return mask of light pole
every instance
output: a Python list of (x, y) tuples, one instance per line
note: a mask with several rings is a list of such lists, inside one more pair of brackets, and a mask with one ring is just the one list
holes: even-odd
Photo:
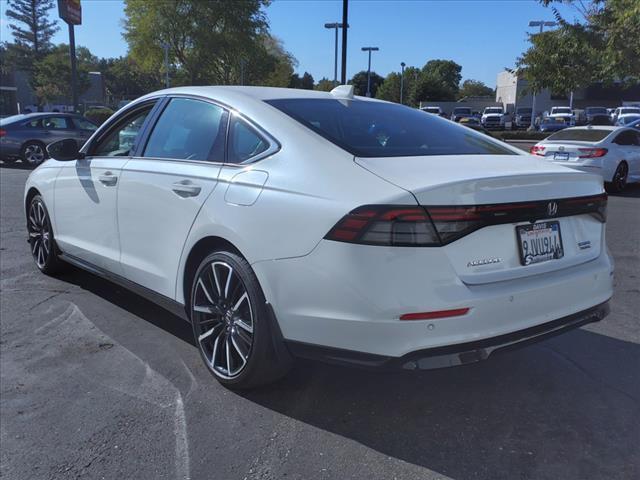
[[(335, 22), (337, 23), (325, 23), (324, 27), (328, 29), (335, 29), (335, 49), (334, 70), (334, 84), (337, 85), (338, 83), (337, 77), (338, 67), (338, 30), (343, 27), (343, 23)], [(349, 27), (347, 24), (347, 28)]]
[(368, 53), (368, 60), (367, 81), (367, 90), (366, 95), (367, 97), (371, 97), (370, 81), (371, 79), (371, 52), (373, 51), (377, 51), (380, 49), (377, 47), (362, 47), (361, 50), (363, 51), (367, 51)]
[(404, 79), (404, 70), (406, 65), (405, 62), (401, 62), (401, 74), (400, 93), (400, 102), (402, 106), (403, 104), (403, 99)]
[[(528, 25), (530, 27), (539, 27), (539, 33), (542, 33), (545, 26), (549, 27), (553, 27), (557, 25), (557, 22), (540, 20), (538, 21), (530, 21)], [(535, 130), (535, 122), (536, 94), (535, 89), (532, 93), (532, 112), (531, 119), (530, 130)]]

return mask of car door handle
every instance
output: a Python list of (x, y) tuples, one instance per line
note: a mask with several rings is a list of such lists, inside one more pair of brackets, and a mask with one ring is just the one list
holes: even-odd
[(189, 197), (193, 197), (198, 196), (201, 191), (201, 187), (195, 184), (188, 180), (183, 180), (172, 184), (172, 189), (174, 193), (183, 198)]
[(99, 181), (106, 186), (112, 186), (116, 185), (118, 177), (110, 172), (108, 171), (98, 177)]

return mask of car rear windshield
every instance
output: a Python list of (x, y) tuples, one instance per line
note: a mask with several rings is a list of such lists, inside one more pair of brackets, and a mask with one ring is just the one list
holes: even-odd
[(279, 99), (266, 102), (355, 156), (364, 157), (384, 157), (450, 155), (497, 154), (515, 154), (510, 149), (468, 128), (419, 110), (397, 104), (359, 100), (319, 99)]
[(557, 132), (546, 139), (549, 141), (575, 141), (598, 142), (602, 140), (610, 134), (612, 130), (596, 129), (568, 129)]

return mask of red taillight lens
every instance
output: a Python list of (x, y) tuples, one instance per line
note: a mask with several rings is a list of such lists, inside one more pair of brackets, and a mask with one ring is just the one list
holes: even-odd
[(606, 148), (579, 148), (580, 153), (579, 158), (597, 158), (602, 157), (606, 155), (608, 151)]
[(389, 206), (371, 205), (357, 208), (342, 218), (329, 232), (325, 237), (326, 239), (353, 243), (387, 246), (440, 246), (440, 241), (424, 208), (416, 206)]
[(0, 137), (2, 137), (6, 136), (7, 133), (6, 130), (2, 129), (0, 129)]
[(544, 156), (545, 154), (544, 152), (546, 147), (537, 145), (535, 145), (531, 147), (530, 152), (531, 154), (540, 156)]

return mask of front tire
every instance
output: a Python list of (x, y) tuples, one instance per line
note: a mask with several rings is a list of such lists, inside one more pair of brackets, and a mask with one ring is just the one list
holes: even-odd
[(608, 190), (613, 193), (620, 193), (624, 191), (626, 187), (628, 178), (628, 165), (625, 161), (621, 161), (618, 165), (612, 179), (610, 184), (608, 186)]
[(269, 383), (285, 375), (290, 368), (291, 357), (282, 354), (285, 349), (277, 333), (277, 326), (267, 307), (263, 292), (253, 271), (246, 260), (235, 253), (220, 251), (207, 256), (197, 269), (191, 291), (190, 312), (195, 341), (206, 366), (218, 381), (229, 388), (246, 389)]
[(52, 275), (60, 271), (63, 266), (63, 262), (59, 259), (57, 249), (49, 215), (45, 203), (40, 195), (35, 195), (30, 201), (27, 213), (27, 225), (30, 249), (35, 263), (39, 270), (48, 275)]

